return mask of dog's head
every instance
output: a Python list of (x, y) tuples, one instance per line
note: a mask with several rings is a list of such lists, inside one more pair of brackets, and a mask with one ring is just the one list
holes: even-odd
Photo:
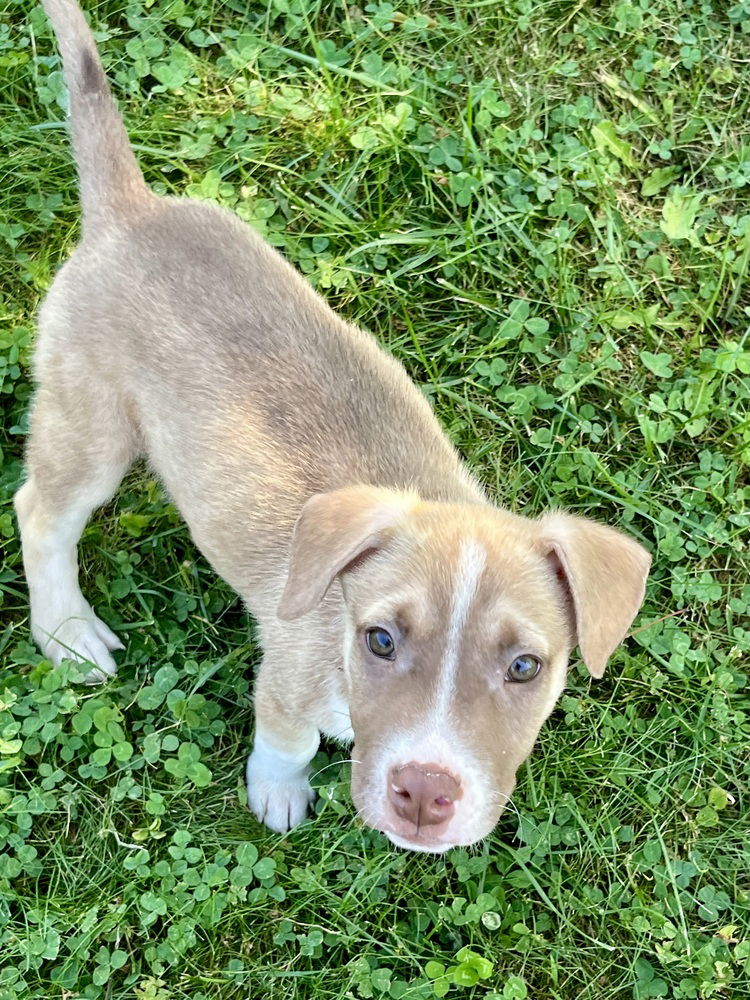
[(317, 495), (306, 503), (295, 528), (288, 581), (278, 613), (292, 620), (312, 612), (337, 576), (344, 595), (344, 664), (355, 743), (351, 794), (363, 819), (400, 846), (431, 852), (473, 843), (491, 832), (514, 788), (517, 769), (530, 753), (539, 731), (563, 690), (569, 653), (576, 643), (592, 676), (601, 677), (610, 654), (622, 640), (643, 599), (650, 558), (645, 549), (621, 532), (581, 518), (554, 513), (534, 521), (487, 505), (428, 503), (408, 494), (364, 486)]

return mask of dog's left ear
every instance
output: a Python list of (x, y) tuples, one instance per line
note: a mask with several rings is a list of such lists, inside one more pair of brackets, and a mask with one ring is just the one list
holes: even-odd
[(412, 494), (363, 485), (315, 495), (306, 502), (296, 523), (292, 540), (288, 579), (277, 611), (278, 617), (284, 620), (294, 620), (308, 613), (322, 600), (335, 577), (367, 552), (381, 548), (407, 513), (418, 502)]
[(576, 637), (583, 661), (593, 677), (601, 678), (608, 659), (625, 636), (643, 601), (651, 557), (644, 547), (620, 531), (583, 518), (559, 513), (552, 513), (539, 518), (540, 546), (545, 556), (549, 558), (571, 597)]

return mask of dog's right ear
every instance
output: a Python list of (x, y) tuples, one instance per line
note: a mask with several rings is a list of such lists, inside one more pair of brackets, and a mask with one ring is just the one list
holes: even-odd
[(369, 486), (356, 486), (315, 495), (306, 502), (295, 525), (292, 541), (287, 582), (277, 611), (278, 617), (284, 620), (294, 620), (310, 612), (323, 598), (334, 579), (364, 553), (381, 547), (408, 512), (417, 502), (416, 495)]

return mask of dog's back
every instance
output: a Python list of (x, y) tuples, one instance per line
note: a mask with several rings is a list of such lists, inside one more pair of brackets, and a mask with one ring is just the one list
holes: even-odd
[[(309, 495), (356, 481), (417, 489), (428, 499), (477, 501), (482, 495), (441, 431), (428, 404), (398, 363), (383, 353), (370, 336), (339, 318), (277, 252), (233, 215), (209, 204), (179, 199), (155, 199), (146, 213), (90, 233), (56, 279), (41, 314), (37, 372), (40, 381), (68, 379), (70, 390), (117, 397), (138, 433), (141, 451), (148, 457), (177, 503), (200, 544), (216, 533), (206, 496), (219, 490), (236, 510), (222, 514), (224, 534), (233, 526), (239, 537), (227, 548), (247, 561), (244, 540), (259, 528), (273, 531), (273, 545), (289, 533), (299, 507)], [(216, 559), (216, 568), (241, 590), (243, 581)], [(187, 478), (182, 473), (196, 453), (207, 457)], [(274, 498), (266, 525), (265, 497)], [(95, 358), (96, 381), (89, 364)]]
[[(286, 544), (297, 512), (310, 494), (358, 482), (417, 489), (427, 499), (479, 501), (482, 494), (442, 432), (428, 404), (398, 363), (381, 351), (371, 336), (340, 319), (282, 256), (231, 213), (208, 203), (154, 196), (146, 187), (103, 73), (90, 32), (74, 0), (44, 0), (60, 40), (71, 103), (71, 128), (81, 187), (83, 240), (54, 282), (40, 315), (36, 368), (40, 385), (53, 382), (68, 399), (86, 393), (88, 408), (111, 419), (88, 420), (87, 426), (100, 437), (99, 452), (109, 434), (149, 459), (182, 512), (194, 536), (219, 571), (256, 607), (252, 584), (265, 539), (272, 550)], [(206, 498), (217, 491), (225, 498), (220, 516)], [(188, 478), (183, 473), (196, 453), (205, 457)]]

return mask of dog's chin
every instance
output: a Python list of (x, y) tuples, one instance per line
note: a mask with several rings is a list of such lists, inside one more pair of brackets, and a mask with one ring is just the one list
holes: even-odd
[(395, 846), (403, 849), (422, 853), (437, 854), (443, 853), (459, 845), (450, 841), (410, 840), (388, 830), (382, 830), (388, 838)]

